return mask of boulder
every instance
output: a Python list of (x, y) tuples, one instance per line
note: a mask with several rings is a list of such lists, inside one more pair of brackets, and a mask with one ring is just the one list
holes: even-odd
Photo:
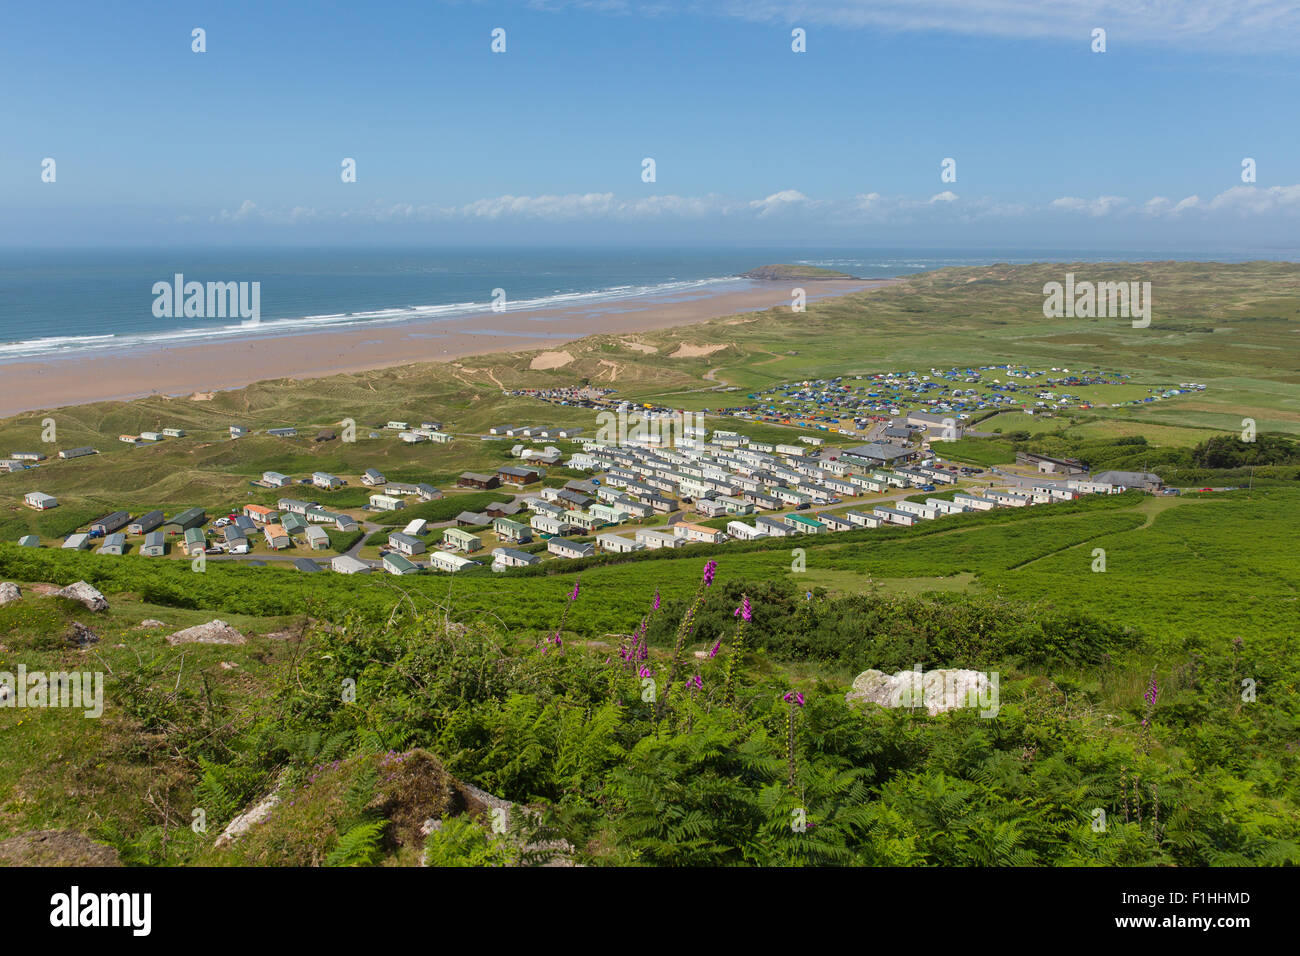
[(159, 627), (167, 627), (166, 623), (155, 619), (145, 619), (135, 626), (134, 630), (141, 630)]
[(109, 605), (103, 594), (85, 581), (79, 581), (54, 592), (54, 596), (60, 597), (81, 603), (93, 612), (101, 612), (107, 610)]
[(185, 643), (220, 644), (246, 644), (246, 637), (222, 620), (214, 620), (206, 624), (197, 625), (174, 632), (166, 637), (168, 643), (174, 645)]
[(246, 812), (235, 817), (230, 822), (216, 840), (214, 845), (219, 848), (227, 846), (237, 840), (251, 828), (267, 819), (271, 812), (280, 803), (280, 788), (278, 783), (276, 789)]
[(866, 670), (855, 678), (852, 688), (846, 695), (846, 701), (852, 703), (860, 701), (884, 707), (923, 707), (931, 716), (962, 707), (975, 707), (995, 715), (998, 708), (998, 675), (964, 669), (936, 669), (931, 671), (905, 670), (891, 675), (877, 670)]
[(17, 585), (11, 582), (4, 582), (0, 584), (0, 606), (19, 600), (21, 596), (21, 590)]
[(66, 639), (70, 643), (80, 647), (85, 647), (98, 642), (99, 638), (90, 628), (79, 622), (73, 622), (70, 627), (66, 635)]

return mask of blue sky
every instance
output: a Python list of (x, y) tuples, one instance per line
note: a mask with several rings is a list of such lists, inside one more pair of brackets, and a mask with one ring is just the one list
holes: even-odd
[[(621, 242), (806, 241), (1125, 245), (1293, 245), (1300, 219), (1299, 13), (1293, 1), (1118, 3), (1077, 0), (904, 0), (439, 3), (430, 3), (172, 3), (11, 5), (0, 45), (0, 245)], [(342, 183), (339, 174), (345, 156), (357, 161), (357, 183)], [(793, 27), (807, 30), (807, 53), (791, 52)], [(194, 27), (206, 29), (207, 53), (190, 51)], [(490, 32), (505, 28), (507, 52), (492, 54)], [(1240, 181), (1245, 156), (1257, 161), (1257, 183)], [(656, 159), (656, 183), (641, 182), (642, 158)], [(940, 163), (955, 158), (957, 182), (941, 182)], [(1106, 53), (1091, 52), (1094, 27), (1106, 29)], [(40, 181), (45, 157), (57, 161), (55, 183)]]

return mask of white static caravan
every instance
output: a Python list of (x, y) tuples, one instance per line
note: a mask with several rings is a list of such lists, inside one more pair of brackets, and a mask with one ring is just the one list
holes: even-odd
[(956, 475), (946, 470), (935, 468), (920, 467), (917, 470), (929, 477), (935, 482), (946, 484), (952, 484), (956, 483), (957, 479)]
[(874, 514), (881, 518), (886, 522), (903, 526), (912, 526), (915, 522), (915, 516), (911, 514), (888, 507), (878, 506), (872, 510)]
[(1069, 480), (1066, 488), (1079, 494), (1090, 494), (1097, 493), (1108, 494), (1114, 491), (1114, 486), (1108, 483), (1082, 480)]
[(998, 502), (982, 496), (963, 493), (958, 493), (953, 496), (954, 502), (978, 511), (985, 511), (992, 510), (998, 506)]
[(636, 542), (651, 550), (663, 548), (678, 548), (686, 543), (684, 538), (679, 538), (672, 534), (645, 529), (635, 531), (635, 538)]
[(900, 501), (896, 503), (896, 509), (905, 513), (911, 514), (918, 518), (926, 520), (932, 520), (938, 517), (941, 512), (929, 505), (916, 502), (906, 501)]
[(986, 493), (986, 497), (996, 502), (1000, 505), (1015, 507), (1024, 507), (1032, 504), (1032, 499), (1028, 496), (1002, 491), (990, 491)]
[(877, 528), (882, 524), (882, 519), (876, 515), (858, 511), (845, 511), (845, 517), (854, 525), (858, 527)]
[(409, 522), (404, 528), (402, 532), (404, 535), (417, 536), (424, 534), (427, 529), (428, 523), (426, 519), (418, 518)]
[(706, 526), (682, 522), (673, 526), (673, 534), (690, 542), (719, 543), (726, 540), (725, 532)]
[(284, 474), (272, 471), (265, 471), (262, 475), (262, 482), (272, 487), (282, 487), (292, 484), (292, 479)]
[(123, 554), (125, 549), (125, 535), (120, 532), (115, 532), (108, 535), (103, 539), (103, 543), (96, 553), (103, 555), (108, 555), (119, 556)]
[(711, 518), (718, 517), (726, 513), (725, 508), (722, 503), (716, 500), (707, 498), (698, 498), (695, 502), (695, 509), (698, 513), (707, 518)]
[(427, 544), (421, 539), (403, 532), (389, 534), (387, 547), (404, 555), (409, 556), (425, 553)]
[(429, 551), (429, 566), (439, 571), (446, 571), (450, 574), (455, 574), (456, 571), (463, 571), (468, 567), (477, 566), (478, 561), (473, 561), (462, 554), (455, 554), (450, 551)]
[(369, 497), (369, 503), (372, 508), (383, 511), (392, 511), (399, 510), (405, 507), (405, 503), (401, 498), (384, 494), (374, 494)]
[(340, 555), (331, 559), (331, 570), (338, 573), (348, 574), (369, 573), (373, 570), (371, 566), (355, 558), (345, 555)]
[(588, 557), (595, 554), (595, 546), (587, 542), (575, 542), (564, 538), (554, 537), (549, 540), (547, 544), (548, 552), (567, 559), (576, 559)]
[(34, 491), (26, 493), (24, 497), (24, 502), (27, 506), (36, 510), (47, 510), (58, 506), (58, 501), (56, 497), (48, 494)]
[(145, 534), (144, 541), (140, 548), (139, 553), (143, 556), (161, 556), (165, 554), (166, 545), (165, 541), (165, 537), (162, 531), (152, 531)]
[(491, 552), (493, 559), (493, 568), (522, 567), (540, 563), (541, 559), (538, 555), (532, 554), (514, 549), (499, 547)]
[(945, 500), (936, 498), (928, 498), (925, 503), (934, 508), (942, 514), (952, 514), (963, 513), (971, 508), (958, 502)]
[(862, 491), (876, 493), (883, 492), (887, 486), (885, 482), (868, 477), (853, 474), (850, 478), (851, 483)]
[(335, 489), (343, 486), (343, 480), (333, 475), (322, 472), (314, 472), (311, 477), (312, 483), (315, 487), (327, 490)]
[(419, 573), (421, 568), (400, 554), (390, 552), (382, 557), (381, 564), (384, 570), (391, 574), (400, 576)]
[(601, 550), (613, 553), (626, 553), (644, 549), (646, 545), (633, 539), (611, 533), (605, 533), (597, 536), (596, 541)]
[(536, 513), (530, 519), (530, 527), (539, 534), (552, 535), (563, 534), (570, 527), (565, 521), (554, 515), (543, 513)]
[(88, 533), (75, 533), (68, 536), (62, 544), (62, 549), (83, 550), (88, 550), (91, 546), (91, 539)]
[(785, 523), (775, 518), (764, 516), (759, 516), (755, 518), (755, 527), (767, 536), (776, 537), (783, 537), (788, 536), (793, 532)]
[(313, 525), (306, 528), (304, 535), (309, 548), (315, 550), (327, 550), (330, 546), (330, 539), (325, 529), (317, 525)]
[(766, 532), (738, 520), (732, 520), (727, 525), (726, 530), (729, 535), (739, 540), (752, 540), (767, 537)]
[(736, 496), (720, 496), (717, 500), (724, 508), (726, 513), (737, 515), (748, 515), (753, 513), (755, 509), (753, 503)]
[(851, 530), (853, 525), (846, 517), (839, 515), (822, 513), (815, 515), (816, 519), (826, 526), (829, 531), (834, 532)]

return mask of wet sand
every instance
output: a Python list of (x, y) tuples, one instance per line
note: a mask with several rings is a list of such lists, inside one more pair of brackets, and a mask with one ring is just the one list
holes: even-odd
[[(0, 416), (107, 400), (124, 400), (152, 395), (183, 395), (234, 388), (269, 379), (309, 378), (424, 362), (445, 361), (478, 354), (551, 349), (592, 334), (636, 334), (789, 304), (792, 282), (756, 282), (742, 290), (637, 297), (594, 305), (496, 313), (489, 311), (455, 317), (325, 331), (253, 335), (174, 347), (156, 346), (120, 352), (100, 352), (0, 363)], [(877, 287), (896, 280), (828, 280), (803, 283), (809, 302)]]

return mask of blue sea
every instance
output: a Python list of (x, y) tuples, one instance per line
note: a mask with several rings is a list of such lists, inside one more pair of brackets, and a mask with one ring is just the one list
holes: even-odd
[[(649, 294), (682, 296), (708, 295), (748, 286), (738, 275), (757, 266), (779, 262), (823, 266), (868, 279), (899, 276), (950, 266), (1057, 261), (1093, 261), (1298, 259), (1299, 250), (1109, 250), (1105, 252), (1064, 249), (890, 249), (883, 247), (763, 247), (721, 248), (499, 248), (475, 250), (419, 249), (199, 249), (5, 250), (0, 253), (0, 361), (255, 335), (271, 335), (452, 317), (488, 311), (495, 288), (505, 289), (509, 310), (584, 307), (616, 308), (619, 301)], [(154, 283), (171, 281), (178, 272), (189, 282), (260, 282), (261, 322), (254, 330), (241, 325), (238, 318), (161, 318), (154, 316)]]

